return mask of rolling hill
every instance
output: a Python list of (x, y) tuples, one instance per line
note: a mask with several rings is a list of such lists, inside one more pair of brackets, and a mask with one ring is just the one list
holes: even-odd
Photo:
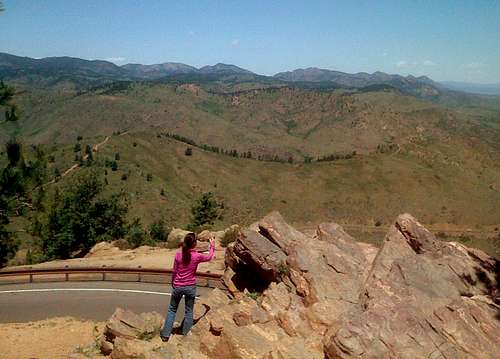
[[(342, 85), (316, 86), (322, 82), (297, 82), (258, 75), (231, 66), (221, 65), (193, 72), (183, 64), (164, 64), (158, 68), (135, 65), (120, 67), (85, 61), (81, 64), (85, 70), (71, 70), (73, 65), (50, 71), (50, 66), (20, 65), (5, 78), (17, 86), (16, 104), (22, 111), (22, 120), (17, 123), (0, 123), (0, 141), (5, 142), (11, 135), (21, 138), (25, 144), (41, 144), (54, 159), (49, 165), (51, 174), (57, 167), (61, 173), (75, 164), (73, 149), (77, 136), (83, 136), (83, 144), (97, 144), (109, 137), (96, 154), (96, 165), (104, 170), (105, 162), (120, 154), (119, 171), (106, 171), (110, 190), (122, 189), (130, 195), (131, 217), (140, 217), (146, 224), (161, 216), (172, 226), (184, 226), (188, 220), (192, 203), (203, 192), (212, 191), (225, 203), (225, 217), (217, 226), (251, 222), (273, 209), (279, 210), (295, 225), (308, 226), (315, 222), (331, 220), (362, 228), (386, 223), (402, 212), (410, 212), (432, 227), (462, 231), (471, 229), (493, 233), (500, 217), (500, 98), (440, 91), (439, 100), (431, 100), (401, 88), (419, 80), (399, 77), (400, 89), (381, 73), (358, 82), (356, 87)], [(67, 71), (67, 88), (56, 81), (43, 81), (34, 86), (27, 77), (53, 79)], [(176, 71), (167, 77), (155, 77), (162, 71)], [(192, 157), (183, 154), (188, 147), (194, 148)], [(423, 86), (434, 86), (426, 79), (421, 79)], [(94, 85), (78, 87), (79, 81)], [(5, 71), (5, 64), (0, 61), (0, 71)], [(66, 183), (64, 178), (56, 186)], [(134, 71), (142, 75), (130, 75)]]

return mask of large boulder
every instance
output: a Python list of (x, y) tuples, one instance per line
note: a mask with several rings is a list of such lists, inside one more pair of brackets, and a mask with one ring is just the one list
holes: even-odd
[(120, 308), (117, 308), (111, 318), (107, 322), (105, 327), (104, 334), (108, 342), (113, 342), (116, 337), (128, 339), (132, 339), (137, 337), (146, 330), (146, 321), (138, 315), (128, 310), (124, 310)]
[(348, 318), (340, 327), (331, 329), (326, 338), (325, 350), (328, 358), (372, 358), (396, 356), (402, 358), (467, 358), (472, 356), (480, 358), (495, 358), (500, 350), (500, 323), (497, 318), (500, 309), (485, 295), (488, 291), (488, 283), (493, 283), (495, 261), (482, 253), (458, 244), (441, 242), (411, 216), (406, 214), (398, 217), (395, 224), (391, 227), (363, 285), (360, 301), (361, 307)]
[(174, 247), (175, 246), (180, 246), (184, 240), (184, 238), (190, 231), (185, 230), (177, 228), (172, 228), (167, 238), (167, 242), (170, 246)]
[[(196, 323), (187, 337), (173, 336), (170, 341), (145, 354), (164, 352), (168, 358), (260, 358), (265, 359), (332, 358), (496, 358), (500, 348), (500, 309), (498, 298), (499, 262), (481, 252), (456, 243), (441, 242), (414, 218), (408, 214), (400, 215), (389, 230), (380, 250), (370, 245), (357, 242), (335, 223), (322, 224), (306, 235), (289, 226), (278, 212), (274, 212), (245, 229), (226, 250), (224, 282), (228, 288), (227, 292), (216, 290), (198, 300), (195, 309)], [(112, 333), (121, 333), (120, 346), (131, 339), (116, 355), (137, 345), (137, 338), (129, 339), (130, 333), (115, 322)], [(120, 322), (133, 322), (133, 327), (141, 327), (140, 322), (121, 317)]]
[(91, 258), (107, 256), (114, 255), (120, 253), (120, 249), (118, 247), (111, 243), (107, 242), (100, 242), (96, 244), (95, 244), (85, 256), (85, 258)]
[(161, 326), (163, 322), (163, 317), (156, 312), (137, 314), (129, 310), (117, 308), (114, 313), (105, 325), (104, 332), (98, 343), (102, 354), (107, 355), (111, 354), (112, 358), (131, 358), (136, 356), (126, 353), (141, 353), (140, 342), (146, 339), (150, 339), (158, 335)]

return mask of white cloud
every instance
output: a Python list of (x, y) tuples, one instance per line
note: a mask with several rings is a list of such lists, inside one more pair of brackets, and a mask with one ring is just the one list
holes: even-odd
[(487, 66), (483, 63), (479, 62), (470, 62), (472, 63), (464, 64), (463, 67), (469, 70), (479, 70)]
[(411, 61), (401, 60), (396, 63), (395, 66), (399, 68), (418, 68), (422, 66), (430, 67), (432, 66), (436, 66), (438, 65), (434, 62), (430, 60), (426, 60), (421, 62), (419, 61)]
[(231, 45), (234, 46), (238, 46), (240, 42), (240, 40), (238, 39), (234, 39), (231, 41)]
[(110, 58), (106, 58), (105, 60), (110, 62), (117, 63), (125, 62), (126, 60), (126, 58), (122, 57), (108, 57)]

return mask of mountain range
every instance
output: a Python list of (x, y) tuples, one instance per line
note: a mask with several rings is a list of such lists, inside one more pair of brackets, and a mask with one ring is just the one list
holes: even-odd
[(49, 84), (71, 80), (81, 87), (95, 86), (112, 81), (156, 80), (178, 76), (195, 75), (199, 78), (207, 77), (231, 77), (231, 81), (236, 81), (240, 79), (265, 81), (277, 85), (291, 84), (318, 87), (335, 87), (360, 88), (376, 85), (387, 85), (405, 92), (424, 97), (437, 96), (444, 86), (424, 76), (416, 77), (410, 75), (405, 77), (400, 75), (377, 72), (371, 74), (363, 72), (353, 74), (317, 68), (298, 69), (291, 71), (278, 73), (273, 76), (263, 76), (234, 65), (219, 63), (212, 66), (205, 66), (198, 68), (181, 63), (169, 62), (151, 65), (135, 64), (129, 64), (118, 66), (111, 62), (100, 60), (87, 60), (70, 57), (50, 57), (38, 59), (17, 56), (5, 53), (0, 53), (0, 77), (4, 79), (16, 79), (23, 78), (28, 81), (43, 84), (48, 81)]

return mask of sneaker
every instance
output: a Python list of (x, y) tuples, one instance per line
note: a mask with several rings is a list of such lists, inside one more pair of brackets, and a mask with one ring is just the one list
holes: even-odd
[(160, 335), (161, 340), (164, 342), (168, 342), (169, 338), (170, 337), (165, 337)]

